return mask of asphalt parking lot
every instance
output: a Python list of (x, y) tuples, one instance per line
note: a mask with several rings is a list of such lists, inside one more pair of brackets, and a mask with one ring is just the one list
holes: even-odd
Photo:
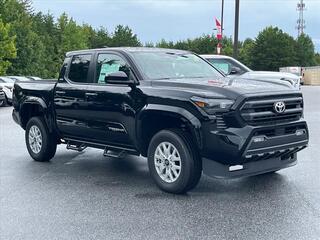
[(65, 146), (59, 146), (55, 158), (49, 163), (40, 163), (32, 161), (27, 152), (24, 141), (24, 132), (11, 118), (12, 107), (0, 108), (0, 142), (1, 206), (0, 213), (1, 239), (69, 239), (239, 239), (320, 239), (320, 91), (320, 87), (303, 87), (305, 102), (305, 117), (309, 125), (310, 135), (310, 143), (307, 149), (298, 154), (299, 164), (292, 168), (280, 171), (276, 174), (231, 180), (216, 180), (203, 176), (197, 188), (186, 195), (179, 196), (167, 194), (158, 190), (149, 177), (146, 160), (138, 157), (127, 157), (123, 159), (113, 159), (102, 157), (102, 150), (88, 149), (81, 153), (65, 150)]

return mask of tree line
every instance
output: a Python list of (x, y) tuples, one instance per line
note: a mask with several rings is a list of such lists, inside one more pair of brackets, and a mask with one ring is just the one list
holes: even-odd
[[(111, 33), (104, 26), (96, 29), (88, 24), (79, 24), (65, 13), (56, 19), (51, 13), (34, 12), (31, 0), (0, 0), (0, 75), (33, 75), (45, 78), (52, 78), (56, 77), (66, 52), (74, 50), (92, 48), (127, 46), (137, 47), (142, 46), (189, 50), (199, 54), (212, 54), (216, 52), (217, 40), (213, 34), (174, 42), (163, 39), (156, 43), (142, 43), (128, 26), (118, 25)], [(308, 35), (302, 35), (296, 39), (276, 27), (267, 27), (254, 39), (247, 39), (239, 43), (239, 60), (255, 70), (273, 70), (277, 71), (279, 67), (288, 66), (305, 66), (320, 65), (320, 54), (315, 52), (314, 44)], [(233, 42), (231, 37), (224, 37), (222, 41), (223, 48), (222, 53), (226, 55), (232, 55)]]

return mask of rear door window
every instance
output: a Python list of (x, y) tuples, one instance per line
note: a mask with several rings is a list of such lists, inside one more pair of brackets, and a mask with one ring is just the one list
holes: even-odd
[(90, 54), (83, 54), (79, 55), (74, 55), (72, 58), (69, 72), (68, 77), (71, 81), (81, 83), (86, 83), (88, 82), (88, 78), (89, 68), (91, 60), (92, 55)]

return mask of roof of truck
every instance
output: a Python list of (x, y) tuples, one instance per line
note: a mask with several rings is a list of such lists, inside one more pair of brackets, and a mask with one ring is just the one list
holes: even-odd
[(109, 51), (128, 52), (169, 52), (173, 53), (182, 54), (190, 53), (189, 51), (183, 50), (171, 49), (161, 48), (141, 47), (110, 47), (105, 48), (89, 49), (83, 50), (71, 51), (66, 53), (67, 56), (78, 54), (91, 53), (99, 51)]

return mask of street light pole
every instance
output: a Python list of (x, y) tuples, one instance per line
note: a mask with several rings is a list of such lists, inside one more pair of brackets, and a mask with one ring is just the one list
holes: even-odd
[(234, 42), (233, 57), (236, 58), (238, 57), (238, 42), (239, 26), (239, 14), (240, 4), (240, 0), (235, 0), (235, 21), (234, 38)]
[(221, 13), (221, 34), (223, 37), (223, 30), (224, 16), (224, 0), (222, 0)]

